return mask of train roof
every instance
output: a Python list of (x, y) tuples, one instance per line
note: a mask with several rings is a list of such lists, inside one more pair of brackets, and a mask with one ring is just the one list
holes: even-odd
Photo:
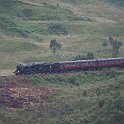
[(83, 60), (69, 61), (64, 61), (58, 62), (48, 63), (50, 62), (46, 63), (40, 62), (28, 63), (20, 64), (16, 66), (21, 66), (26, 67), (24, 66), (29, 67), (33, 65), (37, 65), (48, 64), (60, 63), (58, 64), (69, 63), (82, 62), (93, 62), (98, 61), (111, 60), (124, 60), (124, 57), (120, 57), (116, 58), (103, 58), (97, 59)]
[(104, 58), (96, 59), (84, 60), (80, 60), (72, 61), (68, 61), (56, 62), (61, 64), (64, 63), (68, 63), (72, 62), (70, 63), (81, 62), (92, 62), (99, 61), (112, 60), (124, 60), (124, 57), (120, 57), (116, 58)]

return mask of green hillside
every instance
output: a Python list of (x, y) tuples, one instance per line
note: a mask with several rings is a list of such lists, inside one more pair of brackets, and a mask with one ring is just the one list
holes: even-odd
[[(19, 76), (12, 74), (18, 64), (22, 63), (39, 62), (51, 62), (68, 60), (72, 60), (77, 57), (87, 55), (87, 53), (93, 53), (95, 58), (105, 58), (112, 57), (112, 48), (109, 42), (109, 38), (111, 37), (115, 40), (120, 41), (122, 44), (119, 50), (118, 57), (124, 57), (124, 0), (0, 0), (0, 117), (0, 124), (78, 124), (123, 124), (124, 122), (123, 115), (124, 117), (124, 69), (119, 69), (115, 68), (109, 69), (105, 69), (98, 71), (75, 72), (64, 74), (33, 75)], [(58, 43), (62, 44), (62, 48), (58, 50), (53, 54), (49, 47), (50, 43), (54, 38)], [(108, 42), (108, 46), (103, 46), (103, 42)]]
[[(123, 41), (124, 37), (123, 38), (124, 25), (123, 21), (124, 17), (123, 11), (123, 7), (113, 4), (108, 3), (110, 2), (96, 1), (97, 0), (92, 1), (90, 0), (86, 2), (85, 0), (75, 1), (61, 1), (63, 0), (57, 1), (50, 1), (52, 0), (42, 1), (38, 0), (35, 2), (31, 0), (1, 0), (0, 9), (0, 35), (1, 39), (0, 40), (1, 46), (0, 53), (0, 57), (3, 58), (0, 62), (0, 69), (9, 68), (14, 68), (17, 63), (31, 62), (36, 61), (50, 61), (65, 60), (69, 60), (73, 59), (76, 55), (80, 54), (84, 54), (88, 52), (93, 52), (96, 58), (102, 57), (111, 57), (111, 52), (105, 53), (103, 51), (102, 45), (101, 45), (103, 41), (108, 41), (109, 36), (111, 36), (118, 40)], [(49, 48), (49, 43), (51, 39), (56, 39), (62, 44), (62, 48), (59, 53), (62, 58), (53, 56)], [(123, 56), (123, 47), (122, 45), (119, 56)], [(60, 36), (61, 32), (69, 35)], [(27, 48), (29, 44), (31, 48)], [(107, 51), (111, 51), (109, 47)], [(47, 50), (47, 54), (45, 54)]]
[[(0, 118), (0, 123), (3, 124), (13, 123), (24, 124), (34, 124), (38, 123), (47, 124), (80, 124), (84, 123), (89, 124), (97, 124), (101, 123), (108, 124), (123, 124), (124, 120), (123, 115), (124, 117), (124, 103), (123, 105), (124, 97), (124, 80), (123, 76), (124, 74), (124, 70), (112, 69), (114, 70), (109, 70), (89, 72), (83, 72), (63, 74), (44, 75), (40, 75), (18, 76), (0, 77), (0, 82), (1, 80), (0, 87), (0, 98), (1, 98), (0, 105), (1, 106), (0, 110), (0, 114), (2, 118)], [(40, 105), (36, 102), (32, 107), (29, 103), (32, 105), (36, 98), (31, 95), (36, 89), (41, 87), (42, 90), (43, 87), (47, 87), (56, 89), (50, 94), (49, 94), (47, 98), (40, 94), (44, 100), (44, 102), (41, 102)], [(26, 100), (27, 96), (23, 96), (23, 94), (25, 87), (27, 93), (30, 91), (28, 95), (28, 101)], [(11, 97), (7, 100), (3, 95), (8, 92)], [(17, 97), (17, 93), (19, 89), (23, 90), (22, 94), (21, 91)], [(29, 105), (28, 107), (21, 107), (25, 104)], [(19, 96), (20, 100), (16, 102), (16, 100)], [(31, 87), (33, 88), (33, 92), (31, 94)], [(15, 89), (13, 93), (12, 91), (13, 87)], [(38, 95), (39, 89), (36, 94)], [(5, 89), (1, 89), (5, 87), (6, 85)], [(4, 101), (4, 104), (1, 102)], [(6, 86), (8, 89), (7, 91)]]

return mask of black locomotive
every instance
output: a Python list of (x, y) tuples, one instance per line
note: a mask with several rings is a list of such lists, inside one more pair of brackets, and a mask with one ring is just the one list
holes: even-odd
[(25, 64), (21, 64), (17, 65), (17, 67), (15, 73), (16, 75), (29, 74), (37, 74), (42, 73), (40, 74), (54, 73), (58, 73), (71, 71), (80, 70), (89, 70), (103, 68), (108, 67), (106, 68), (111, 67), (124, 67), (124, 57), (119, 57), (121, 58), (114, 58), (100, 59), (84, 60), (71, 61), (67, 61), (51, 63), (35, 63)]

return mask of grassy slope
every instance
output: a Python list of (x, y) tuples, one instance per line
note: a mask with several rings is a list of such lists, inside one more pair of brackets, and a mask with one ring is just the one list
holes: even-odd
[[(123, 103), (124, 97), (123, 93), (124, 87), (124, 80), (123, 76), (124, 74), (124, 70), (119, 70), (115, 69), (110, 71), (106, 70), (98, 72), (86, 72), (74, 73), (51, 75), (43, 75), (45, 76), (37, 75), (33, 76), (15, 77), (1, 77), (0, 80), (3, 85), (6, 81), (6, 84), (13, 84), (18, 86), (29, 85), (31, 86), (36, 85), (55, 87), (57, 90), (49, 96), (47, 101), (45, 102), (40, 106), (31, 108), (21, 109), (17, 109), (1, 108), (0, 110), (0, 114), (2, 117), (0, 120), (3, 124), (8, 124), (8, 122), (14, 123), (25, 124), (34, 124), (38, 123), (47, 124), (78, 124), (83, 123), (94, 124), (101, 123), (108, 124), (112, 124), (113, 122), (116, 124), (123, 124), (124, 120), (123, 117), (124, 113), (123, 109), (124, 107)], [(29, 84), (25, 82), (27, 84), (24, 84), (24, 80), (31, 83)]]
[[(92, 2), (91, 1), (78, 3), (75, 5), (74, 1), (70, 3), (71, 2), (53, 1), (49, 0), (45, 2), (38, 0), (35, 3), (31, 0), (20, 0), (20, 2), (12, 2), (8, 3), (8, 2), (0, 4), (0, 23), (1, 27), (0, 32), (0, 41), (1, 45), (0, 54), (0, 58), (2, 58), (0, 61), (0, 69), (9, 68), (13, 68), (18, 63), (30, 62), (35, 61), (53, 61), (71, 59), (76, 55), (80, 54), (80, 53), (84, 54), (90, 51), (94, 52), (96, 58), (103, 57), (111, 57), (111, 53), (109, 52), (105, 54), (101, 44), (105, 40), (107, 41), (109, 36), (112, 36), (117, 39), (123, 42), (124, 37), (123, 35), (124, 27), (123, 18), (124, 20), (123, 7), (113, 4), (104, 3), (99, 1), (96, 5), (96, 1)], [(49, 41), (54, 38), (55, 38), (62, 43), (62, 48), (60, 52), (59, 51), (59, 56), (53, 56), (49, 48)], [(59, 29), (60, 31), (65, 30), (69, 33), (70, 36), (58, 36), (53, 32), (49, 30), (49, 26), (56, 24), (60, 25), (63, 29)], [(81, 16), (88, 16), (92, 21), (85, 21), (81, 20)], [(120, 56), (124, 56), (124, 48), (122, 45), (120, 53)], [(31, 49), (27, 48), (30, 43)], [(25, 45), (25, 42), (29, 43)], [(59, 4), (57, 7), (57, 3)], [(47, 50), (47, 55), (46, 53)]]
[[(25, 62), (40, 61), (50, 61), (71, 60), (74, 56), (79, 54), (83, 54), (90, 51), (94, 52), (96, 58), (103, 57), (111, 57), (110, 48), (107, 48), (108, 53), (107, 54), (100, 44), (104, 41), (108, 41), (108, 37), (111, 36), (123, 42), (124, 38), (123, 31), (124, 33), (124, 12), (123, 14), (124, 8), (116, 3), (112, 4), (103, 1), (107, 0), (99, 0), (98, 2), (95, 0), (88, 0), (88, 2), (85, 0), (70, 0), (66, 1), (60, 0), (48, 0), (44, 2), (40, 0), (20, 0), (20, 2), (12, 2), (12, 0), (8, 3), (9, 0), (6, 0), (6, 3), (0, 5), (0, 69), (4, 69), (15, 68), (16, 64)], [(39, 76), (41, 75), (31, 76), (27, 76), (21, 77), (32, 82), (31, 86), (34, 85), (45, 85), (55, 87), (59, 89), (58, 91), (50, 95), (48, 101), (42, 105), (38, 107), (30, 108), (19, 110), (1, 107), (0, 110), (0, 123), (3, 124), (13, 123), (24, 124), (40, 124), (38, 123), (47, 124), (80, 124), (84, 123), (99, 124), (113, 124), (111, 123), (119, 124), (123, 124), (124, 120), (123, 119), (124, 114), (123, 109), (124, 91), (124, 70), (115, 69), (110, 71), (106, 70), (99, 72), (85, 72), (57, 75)], [(62, 48), (55, 57), (49, 49), (49, 44), (50, 40), (55, 38), (62, 43)], [(50, 31), (48, 27), (54, 24), (60, 24), (65, 30), (69, 32), (69, 36), (59, 36), (54, 33)], [(0, 84), (4, 83), (13, 84), (19, 86), (18, 82), (20, 82), (21, 78), (17, 79), (18, 78), (13, 76), (11, 77), (0, 77)], [(80, 20), (82, 16), (86, 16), (90, 17), (92, 21), (84, 21)], [(124, 44), (120, 51), (120, 56), (124, 56)], [(74, 19), (73, 21), (70, 21), (70, 17)], [(59, 4), (57, 7), (57, 3)]]

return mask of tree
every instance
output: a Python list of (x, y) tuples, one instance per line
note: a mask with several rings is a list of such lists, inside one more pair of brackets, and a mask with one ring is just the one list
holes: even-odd
[(119, 53), (119, 50), (122, 45), (122, 42), (120, 41), (115, 40), (111, 37), (109, 37), (110, 44), (112, 47), (112, 55), (113, 57), (117, 57)]
[(53, 53), (56, 53), (56, 50), (61, 49), (62, 45), (61, 43), (57, 43), (56, 39), (52, 39), (50, 43), (50, 46), (49, 47)]
[(110, 35), (109, 40), (109, 41), (111, 44), (114, 40)]
[(57, 5), (58, 8), (60, 6), (58, 2)]
[(102, 45), (104, 48), (108, 46), (108, 43), (105, 41), (103, 41)]

